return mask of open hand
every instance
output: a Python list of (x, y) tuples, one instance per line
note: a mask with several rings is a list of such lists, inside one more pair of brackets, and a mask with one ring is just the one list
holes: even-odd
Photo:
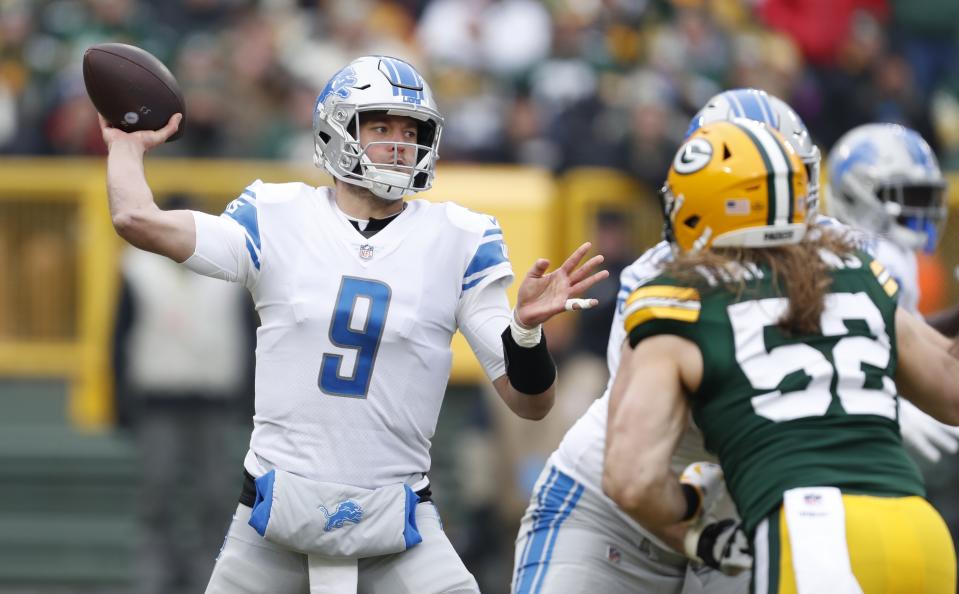
[[(594, 256), (581, 266), (579, 264), (592, 245), (588, 242), (583, 244), (570, 255), (560, 268), (548, 273), (549, 260), (539, 258), (523, 280), (518, 292), (516, 311), (517, 322), (524, 327), (531, 328), (543, 323), (555, 315), (566, 310), (566, 301), (581, 295), (598, 282), (608, 277), (608, 271), (591, 272), (605, 260), (602, 255)], [(587, 300), (588, 308), (599, 304), (596, 299)], [(583, 309), (578, 304), (573, 309)]]

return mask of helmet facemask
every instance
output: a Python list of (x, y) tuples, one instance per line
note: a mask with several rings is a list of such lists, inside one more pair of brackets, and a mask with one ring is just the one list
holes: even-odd
[(885, 237), (905, 250), (923, 250), (929, 254), (935, 250), (947, 217), (946, 184), (932, 150), (917, 132), (894, 124), (866, 124), (849, 131), (836, 143), (830, 154), (830, 211), (840, 221)]
[[(323, 152), (339, 156), (336, 162), (327, 161), (326, 166), (334, 176), (343, 181), (367, 188), (377, 196), (389, 200), (396, 200), (413, 193), (429, 189), (435, 175), (435, 164), (438, 158), (439, 130), (434, 119), (423, 120), (421, 114), (399, 112), (395, 109), (364, 108), (358, 111), (355, 106), (340, 103), (334, 111), (333, 120), (346, 119), (346, 125), (332, 124), (321, 118), (315, 127), (316, 162), (319, 167), (323, 164)], [(360, 130), (365, 118), (379, 117), (385, 114), (409, 117), (417, 121), (417, 142), (385, 141), (372, 141), (363, 146), (360, 140)], [(379, 163), (374, 161), (369, 154), (372, 148), (390, 146), (393, 162)], [(400, 155), (404, 153), (415, 155), (410, 162), (401, 162)], [(331, 134), (328, 128), (341, 127), (340, 134)]]
[(945, 203), (945, 182), (921, 184), (896, 183), (883, 185), (876, 188), (875, 192), (888, 216), (889, 225), (886, 232), (894, 242), (931, 253), (935, 250), (947, 217), (947, 207)]

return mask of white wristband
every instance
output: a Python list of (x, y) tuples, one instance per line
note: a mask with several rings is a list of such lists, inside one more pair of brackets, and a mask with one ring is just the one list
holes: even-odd
[(525, 348), (531, 348), (536, 346), (541, 342), (542, 334), (542, 324), (538, 325), (530, 329), (523, 328), (517, 321), (515, 309), (514, 309), (511, 316), (510, 325), (511, 335), (518, 346)]

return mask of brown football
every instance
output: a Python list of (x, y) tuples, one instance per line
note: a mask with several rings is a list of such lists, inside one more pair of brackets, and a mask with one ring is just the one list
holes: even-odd
[(156, 130), (162, 128), (174, 113), (184, 114), (176, 133), (169, 138), (167, 142), (178, 139), (185, 130), (186, 113), (184, 100), (175, 78), (163, 63), (151, 54), (140, 48), (122, 43), (105, 43), (92, 46), (86, 50), (83, 60), (83, 73), (86, 90), (97, 111), (113, 126), (128, 132), (143, 130)]

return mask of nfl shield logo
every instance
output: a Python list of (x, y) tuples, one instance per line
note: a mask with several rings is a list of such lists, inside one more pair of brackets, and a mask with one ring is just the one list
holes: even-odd
[(360, 247), (359, 251), (359, 255), (361, 259), (365, 260), (369, 260), (373, 257), (374, 249), (372, 245), (368, 244), (365, 244)]

